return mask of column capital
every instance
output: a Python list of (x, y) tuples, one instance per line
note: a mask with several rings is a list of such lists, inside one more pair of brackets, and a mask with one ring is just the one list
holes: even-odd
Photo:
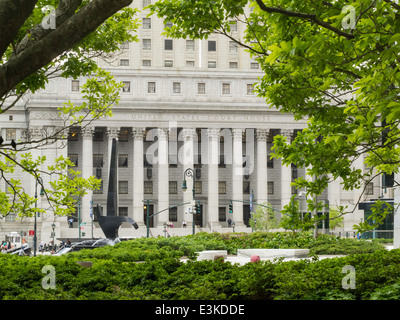
[(244, 132), (244, 129), (232, 129), (232, 134), (233, 140), (238, 140), (242, 141)]
[(190, 128), (185, 128), (183, 129), (182, 129), (181, 133), (183, 137), (184, 141), (191, 140), (193, 140), (196, 135), (197, 134), (196, 129)]
[(218, 141), (220, 136), (220, 129), (213, 128), (211, 129), (207, 129), (207, 133), (209, 141)]
[(88, 138), (92, 138), (93, 137), (94, 129), (95, 128), (87, 126), (85, 127), (81, 127), (81, 133), (82, 137), (88, 139)]
[(106, 132), (108, 138), (111, 139), (118, 139), (119, 134), (120, 130), (120, 127), (107, 127)]
[(270, 130), (271, 129), (256, 129), (256, 136), (258, 141), (267, 141), (269, 136)]
[(145, 128), (133, 127), (132, 130), (132, 136), (134, 139), (143, 140), (144, 134), (146, 130)]
[(294, 131), (291, 129), (281, 129), (280, 132), (281, 135), (287, 138), (288, 142), (291, 143), (291, 141), (293, 134)]
[(157, 135), (159, 140), (168, 140), (169, 134), (169, 128), (157, 128)]

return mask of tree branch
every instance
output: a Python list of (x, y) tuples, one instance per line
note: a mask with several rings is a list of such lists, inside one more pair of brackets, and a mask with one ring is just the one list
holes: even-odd
[(319, 19), (315, 14), (311, 14), (298, 12), (290, 11), (284, 9), (273, 7), (267, 7), (262, 0), (256, 0), (256, 1), (260, 8), (262, 10), (269, 13), (278, 13), (286, 15), (291, 17), (295, 17), (303, 19), (312, 21), (322, 27), (332, 31), (340, 36), (342, 36), (348, 39), (353, 39), (354, 35), (341, 31), (341, 30), (334, 27), (328, 23)]
[(38, 0), (0, 0), (0, 57), (2, 57), (6, 50), (17, 34), (21, 27), (32, 12)]
[(48, 64), (55, 58), (75, 45), (88, 35), (93, 32), (106, 20), (121, 9), (131, 4), (132, 0), (93, 0), (68, 19), (60, 26), (38, 41), (33, 45), (27, 48), (17, 55), (9, 59), (8, 62), (0, 66), (0, 97), (2, 97), (19, 83), (32, 74)]

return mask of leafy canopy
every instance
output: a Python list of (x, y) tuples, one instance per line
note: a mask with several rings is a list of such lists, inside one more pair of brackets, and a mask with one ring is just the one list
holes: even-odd
[[(299, 177), (294, 184), (298, 188), (306, 188), (308, 195), (320, 195), (332, 179), (340, 179), (344, 190), (359, 189), (363, 191), (373, 178), (383, 173), (391, 174), (399, 172), (400, 155), (399, 140), (400, 103), (399, 99), (400, 77), (399, 67), (400, 33), (399, 5), (397, 1), (385, 0), (380, 1), (364, 0), (344, 1), (260, 0), (250, 2), (246, 0), (195, 1), (161, 0), (151, 6), (152, 13), (174, 23), (172, 27), (164, 29), (167, 36), (205, 39), (212, 33), (222, 34), (246, 47), (260, 65), (264, 74), (256, 87), (259, 96), (264, 98), (270, 107), (293, 114), (296, 120), (304, 119), (308, 120), (308, 127), (297, 134), (289, 141), (281, 135), (274, 138), (274, 156), (282, 158), (284, 164), (294, 163), (298, 167), (307, 168), (307, 175), (316, 177), (311, 181)], [(229, 27), (236, 21), (244, 31), (244, 38), (236, 38)], [(361, 170), (353, 165), (359, 158), (369, 170)], [(308, 210), (312, 212), (320, 205), (310, 201)], [(343, 214), (356, 208), (357, 203), (353, 208), (339, 208)], [(366, 226), (358, 225), (360, 230)]]
[(45, 201), (39, 211), (49, 210), (59, 215), (73, 214), (76, 199), (86, 194), (88, 189), (97, 189), (100, 185), (100, 181), (93, 177), (85, 179), (81, 177), (81, 172), (74, 170), (74, 164), (67, 158), (61, 156), (50, 163), (44, 154), (36, 159), (32, 156), (31, 149), (44, 149), (58, 140), (66, 141), (69, 128), (75, 126), (83, 128), (98, 119), (112, 115), (111, 107), (119, 103), (119, 93), (122, 87), (110, 74), (99, 68), (97, 61), (102, 58), (106, 58), (118, 52), (122, 43), (138, 41), (134, 33), (138, 26), (138, 21), (135, 17), (137, 10), (129, 6), (133, 0), (5, 0), (0, 2), (0, 92), (0, 114), (19, 107), (18, 103), (22, 97), (45, 88), (50, 79), (59, 77), (64, 78), (87, 79), (80, 89), (82, 100), (79, 104), (67, 101), (53, 110), (59, 114), (55, 128), (41, 128), (42, 138), (28, 137), (27, 141), (17, 141), (14, 148), (6, 141), (0, 145), (0, 181), (5, 181), (6, 191), (0, 191), (0, 218), (12, 213), (22, 216), (32, 216), (35, 212), (34, 205), (36, 200), (29, 190), (25, 190), (22, 181), (16, 178), (15, 173), (22, 172), (22, 176), (29, 176), (37, 182), (39, 188), (44, 188)]

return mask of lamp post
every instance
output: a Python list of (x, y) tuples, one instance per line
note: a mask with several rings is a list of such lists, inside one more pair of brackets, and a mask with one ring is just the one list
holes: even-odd
[(42, 187), (41, 188), (40, 195), (43, 196), (44, 194), (43, 184), (43, 180), (41, 177), (37, 177), (35, 187), (35, 206), (34, 225), (34, 236), (33, 240), (34, 244), (34, 255), (36, 258), (37, 244), (37, 196), (38, 198), (37, 190), (38, 184), (39, 182)]
[[(185, 192), (187, 190), (187, 186), (186, 177), (192, 177), (193, 181), (192, 194), (193, 205), (195, 202), (195, 173), (193, 169), (191, 168), (187, 168), (184, 172), (183, 179), (182, 190)], [(193, 236), (195, 233), (195, 211), (194, 213), (192, 209), (193, 221), (193, 232), (192, 230)]]

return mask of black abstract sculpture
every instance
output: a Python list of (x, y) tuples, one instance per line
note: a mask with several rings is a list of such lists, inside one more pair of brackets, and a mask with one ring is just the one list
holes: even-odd
[(108, 191), (107, 198), (107, 215), (105, 216), (102, 215), (102, 208), (99, 203), (95, 209), (98, 222), (107, 239), (114, 240), (118, 237), (118, 230), (120, 226), (123, 222), (127, 222), (131, 224), (135, 229), (139, 229), (137, 223), (132, 219), (130, 217), (120, 216), (117, 215), (118, 205), (118, 193), (117, 186), (118, 180), (117, 171), (118, 167), (117, 150), (117, 140), (114, 138), (112, 141), (112, 146), (110, 166), (109, 179)]

